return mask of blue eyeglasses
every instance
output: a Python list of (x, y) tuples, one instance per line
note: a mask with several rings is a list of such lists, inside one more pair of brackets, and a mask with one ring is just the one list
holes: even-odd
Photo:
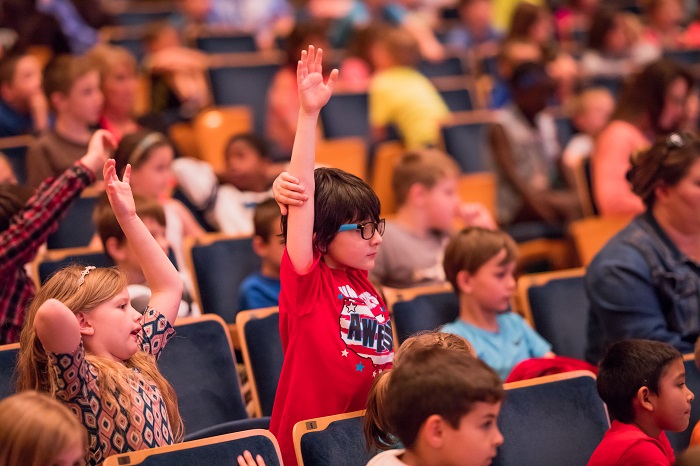
[(360, 224), (356, 223), (346, 224), (341, 225), (338, 231), (339, 232), (345, 231), (360, 230), (362, 238), (365, 240), (369, 240), (373, 238), (375, 231), (378, 231), (380, 236), (384, 235), (385, 227), (385, 219), (380, 219), (379, 222), (368, 222)]

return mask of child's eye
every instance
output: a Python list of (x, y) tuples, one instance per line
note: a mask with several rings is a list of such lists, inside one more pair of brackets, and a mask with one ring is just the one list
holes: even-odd
[(123, 310), (124, 309), (128, 306), (126, 305), (128, 304), (125, 303), (118, 305), (118, 308)]
[(493, 420), (490, 420), (482, 424), (481, 428), (485, 430), (488, 430), (493, 426), (494, 422)]

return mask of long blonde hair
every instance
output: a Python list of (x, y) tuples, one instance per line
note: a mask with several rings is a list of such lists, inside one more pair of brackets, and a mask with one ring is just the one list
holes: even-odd
[(0, 402), (0, 466), (48, 466), (54, 463), (55, 459), (73, 445), (80, 443), (87, 452), (87, 437), (85, 429), (65, 405), (45, 394), (34, 391), (24, 391), (6, 398)]
[[(397, 439), (392, 433), (392, 429), (384, 406), (391, 376), (391, 371), (385, 371), (378, 375), (374, 380), (368, 396), (366, 412), (363, 423), (363, 428), (367, 445), (370, 450), (377, 449), (385, 450), (391, 448), (396, 443)], [(395, 353), (393, 361), (393, 370), (400, 366), (405, 355), (422, 349), (441, 348), (460, 353), (466, 358), (476, 358), (476, 352), (470, 343), (462, 337), (454, 334), (435, 331), (429, 331), (413, 335), (404, 342)]]
[[(84, 268), (77, 266), (70, 266), (55, 272), (40, 289), (29, 307), (27, 319), (20, 338), (20, 350), (18, 364), (18, 390), (32, 389), (48, 393), (54, 396), (58, 388), (49, 373), (50, 369), (46, 352), (36, 334), (34, 327), (34, 320), (39, 307), (50, 298), (59, 300), (75, 313), (88, 312), (97, 306), (111, 299), (123, 290), (127, 284), (126, 274), (117, 268), (96, 268), (86, 275), (83, 283), (79, 285), (78, 281)], [(130, 409), (130, 396), (121, 396), (119, 404), (113, 393), (130, 391), (129, 382), (135, 368), (147, 379), (156, 384), (166, 406), (175, 441), (181, 441), (184, 435), (184, 427), (180, 416), (174, 389), (160, 373), (154, 356), (143, 351), (139, 351), (122, 363), (89, 354), (86, 350), (86, 360), (96, 368), (98, 375), (98, 388), (107, 406), (127, 403), (125, 409)]]

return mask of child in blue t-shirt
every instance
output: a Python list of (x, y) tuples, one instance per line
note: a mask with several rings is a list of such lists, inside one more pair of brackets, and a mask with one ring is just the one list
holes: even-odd
[(444, 265), (446, 277), (453, 285), (460, 299), (460, 315), (458, 319), (442, 328), (443, 332), (453, 333), (462, 336), (472, 344), (478, 357), (492, 367), (504, 381), (515, 365), (526, 359), (536, 357), (554, 357), (550, 344), (528, 325), (520, 315), (509, 311), (509, 307), (516, 283), (514, 276), (517, 248), (513, 239), (503, 232), (471, 227), (463, 230), (450, 241), (445, 252)]
[(274, 199), (269, 199), (256, 206), (253, 220), (254, 228), (253, 248), (256, 254), (262, 258), (261, 270), (247, 277), (241, 284), (239, 291), (239, 310), (255, 309), (275, 306), (279, 304), (280, 284), (280, 266), (284, 249), (281, 237), (281, 217), (280, 210)]

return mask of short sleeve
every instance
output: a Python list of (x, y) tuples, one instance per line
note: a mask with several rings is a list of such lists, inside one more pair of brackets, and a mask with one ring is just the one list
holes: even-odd
[(70, 402), (79, 399), (88, 397), (89, 386), (96, 384), (97, 375), (92, 367), (87, 361), (83, 341), (81, 341), (77, 348), (72, 353), (55, 353), (47, 352), (48, 364), (50, 375), (53, 378), (57, 388), (56, 397), (64, 402)]
[(158, 358), (162, 350), (170, 339), (175, 335), (176, 331), (164, 316), (156, 310), (152, 308), (148, 308), (144, 314), (144, 320), (142, 325), (141, 338), (141, 349), (146, 352), (151, 354)]

